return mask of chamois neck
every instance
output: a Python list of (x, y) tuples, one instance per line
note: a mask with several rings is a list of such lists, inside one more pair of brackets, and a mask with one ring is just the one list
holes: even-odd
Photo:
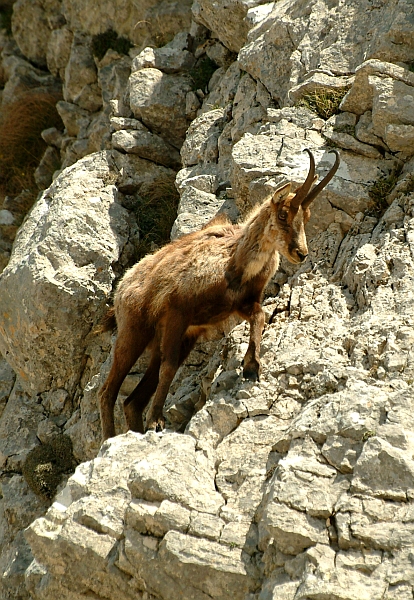
[(245, 222), (241, 227), (241, 233), (237, 245), (235, 253), (235, 261), (238, 267), (243, 270), (243, 283), (254, 277), (266, 268), (271, 270), (270, 278), (278, 268), (279, 258), (278, 250), (281, 245), (281, 238), (280, 233), (274, 220), (274, 212), (270, 205), (270, 199), (249, 215)]

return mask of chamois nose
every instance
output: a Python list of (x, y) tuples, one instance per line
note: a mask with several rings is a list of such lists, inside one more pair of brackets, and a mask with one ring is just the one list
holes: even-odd
[(301, 262), (304, 262), (308, 255), (308, 253), (304, 254), (298, 250), (296, 252), (298, 257)]

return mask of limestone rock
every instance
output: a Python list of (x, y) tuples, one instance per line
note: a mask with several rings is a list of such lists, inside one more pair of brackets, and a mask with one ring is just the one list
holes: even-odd
[[(384, 85), (393, 86), (397, 82), (411, 87), (414, 86), (414, 78), (412, 73), (408, 70), (394, 64), (374, 59), (371, 59), (359, 65), (355, 72), (355, 80), (351, 88), (342, 101), (340, 106), (341, 110), (353, 112), (356, 114), (362, 114), (369, 110), (372, 110), (374, 88), (377, 84), (381, 87), (382, 82), (377, 80), (384, 78)], [(375, 78), (370, 80), (370, 76)], [(412, 90), (408, 92), (412, 94)]]
[[(250, 207), (253, 202), (257, 202), (269, 195), (280, 183), (286, 180), (301, 184), (305, 179), (308, 169), (308, 158), (302, 149), (310, 146), (315, 157), (316, 165), (327, 166), (333, 162), (333, 155), (328, 153), (319, 134), (314, 137), (315, 146), (310, 145), (310, 140), (304, 138), (300, 128), (295, 122), (282, 118), (276, 125), (270, 124), (263, 128), (263, 133), (254, 136), (246, 134), (233, 146), (231, 160), (232, 165), (231, 180), (237, 202), (243, 213)], [(392, 168), (393, 161), (379, 161), (345, 152), (341, 155), (341, 164), (334, 179), (315, 201), (310, 222), (307, 226), (308, 236), (312, 238), (334, 222), (336, 217), (332, 207), (338, 208), (353, 216), (367, 208), (372, 202), (367, 191), (368, 182), (378, 179), (380, 172), (378, 167), (382, 164), (384, 169)]]
[[(223, 504), (223, 499), (215, 490), (212, 476), (211, 465), (201, 452), (195, 453), (195, 441), (191, 436), (171, 435), (161, 439), (155, 450), (147, 454), (145, 459), (135, 461), (132, 466), (128, 485), (134, 498), (141, 498), (148, 501), (161, 501), (167, 499), (182, 505), (187, 508), (210, 514), (217, 514)], [(194, 478), (185, 477), (188, 472), (197, 473)]]
[[(176, 35), (185, 35), (190, 29), (192, 23), (191, 16), (191, 0), (184, 0), (178, 4), (175, 0), (163, 0), (159, 3), (151, 0), (151, 7), (147, 8), (145, 15), (147, 22), (147, 28), (150, 35), (150, 40), (151, 45), (160, 47), (164, 44), (173, 42)], [(136, 29), (136, 23), (133, 23), (133, 28)], [(145, 28), (141, 25), (141, 31)], [(145, 44), (148, 45), (148, 37)]]
[(25, 573), (32, 561), (32, 555), (29, 547), (23, 536), (22, 532), (18, 532), (20, 533), (9, 543), (4, 547), (0, 559), (0, 571), (2, 579), (0, 586), (0, 591), (5, 598), (14, 598), (19, 596), (22, 598), (27, 598), (27, 591), (25, 583)]
[(38, 425), (44, 417), (44, 413), (41, 405), (33, 402), (31, 397), (23, 391), (22, 387), (19, 382), (16, 382), (11, 392), (3, 412), (0, 424), (1, 437), (0, 450), (0, 465), (3, 472), (21, 472), (22, 465), (29, 451), (39, 444), (36, 435)]
[(168, 167), (176, 168), (181, 164), (178, 151), (173, 147), (168, 144), (159, 136), (150, 132), (143, 124), (136, 120), (134, 129), (130, 130), (120, 130), (115, 132), (112, 136), (112, 144), (114, 148), (131, 154), (135, 154), (143, 158)]
[[(117, 176), (110, 155), (104, 152), (87, 158), (61, 174), (39, 200), (22, 230), (16, 243), (13, 258), (2, 275), (0, 286), (2, 310), (2, 352), (7, 352), (8, 359), (23, 380), (26, 389), (36, 393), (55, 387), (72, 391), (79, 378), (80, 368), (84, 360), (84, 341), (111, 288), (114, 275), (110, 265), (118, 259), (129, 235), (128, 213), (116, 202), (116, 190), (114, 186)], [(115, 214), (119, 220), (116, 230), (106, 227)], [(15, 299), (23, 293), (25, 300), (23, 305), (16, 304)], [(59, 352), (51, 353), (51, 347), (59, 348)], [(96, 240), (93, 244), (90, 235)]]
[(327, 577), (320, 569), (316, 569), (314, 573), (308, 575), (297, 591), (296, 598), (303, 600), (314, 597), (319, 594), (330, 595), (341, 600), (379, 600), (382, 598), (386, 588), (386, 583), (375, 577), (371, 577), (359, 572), (356, 580), (354, 571), (343, 568), (341, 569), (336, 569), (333, 576)]
[(363, 142), (372, 146), (388, 149), (386, 145), (381, 139), (373, 133), (372, 115), (372, 111), (367, 111), (362, 115), (361, 115), (355, 127), (355, 135), (357, 139)]
[(193, 4), (192, 10), (194, 19), (199, 23), (209, 28), (222, 43), (233, 52), (238, 52), (245, 42), (247, 37), (248, 27), (245, 18), (248, 10), (261, 2), (255, 0), (232, 0), (229, 2), (220, 1), (214, 5), (205, 0), (199, 0)]
[(338, 146), (342, 148), (351, 150), (356, 153), (360, 154), (369, 158), (380, 159), (382, 154), (375, 148), (356, 139), (354, 136), (356, 121), (356, 117), (351, 113), (342, 113), (329, 118), (322, 129), (322, 134), (329, 140)]
[(136, 3), (130, 0), (104, 1), (97, 6), (93, 0), (63, 0), (63, 12), (69, 27), (73, 31), (78, 31), (92, 35), (103, 33), (112, 28), (117, 34), (128, 38), (139, 47), (150, 44), (160, 45), (171, 40), (177, 33), (185, 29), (189, 29), (191, 22), (191, 0), (185, 0), (178, 5), (171, 0), (165, 0), (161, 3), (156, 0), (149, 0), (144, 3)]
[(114, 149), (113, 154), (114, 160), (118, 170), (119, 175), (117, 181), (117, 188), (123, 193), (128, 194), (132, 194), (139, 191), (141, 187), (145, 188), (153, 185), (158, 181), (174, 182), (175, 172), (171, 169), (157, 164), (133, 154), (122, 154)]
[(185, 100), (187, 92), (191, 89), (190, 78), (186, 75), (166, 74), (157, 69), (147, 68), (133, 73), (130, 78), (130, 104), (135, 117), (141, 119), (146, 126), (162, 136), (166, 141), (179, 148), (184, 140), (185, 132), (189, 124), (185, 116)]
[(2, 98), (3, 105), (14, 102), (18, 97), (28, 93), (50, 93), (55, 95), (57, 99), (61, 94), (61, 86), (52, 75), (40, 69), (36, 68), (27, 61), (19, 56), (11, 55), (4, 58), (3, 65), (7, 71), (7, 81), (4, 87)]
[[(98, 73), (98, 81), (102, 96), (103, 108), (107, 111), (109, 106), (117, 105), (118, 112), (128, 116), (131, 114), (127, 99), (128, 81), (131, 70), (131, 61), (129, 57), (116, 55), (113, 60), (108, 60), (108, 64), (100, 67)], [(108, 57), (109, 51), (106, 56)]]
[(46, 150), (35, 172), (35, 180), (37, 185), (40, 190), (46, 189), (52, 182), (54, 172), (58, 170), (60, 166), (60, 156), (56, 149), (56, 148), (50, 146)]
[(89, 39), (84, 34), (76, 33), (73, 38), (70, 56), (65, 69), (65, 74), (64, 97), (65, 101), (73, 103), (93, 113), (102, 107), (102, 97), (97, 81), (97, 72), (93, 57)]
[[(371, 76), (369, 82), (373, 90), (372, 118), (373, 126), (373, 133), (381, 138), (385, 138), (385, 128), (391, 124), (397, 124), (412, 125), (414, 122), (414, 86), (409, 86), (400, 81), (396, 81), (390, 78), (382, 78)], [(392, 147), (391, 150), (396, 150)]]
[(14, 385), (16, 377), (15, 373), (6, 361), (3, 358), (0, 362), (0, 418)]
[(171, 48), (167, 45), (161, 48), (155, 48), (147, 47), (133, 60), (132, 67), (132, 72), (140, 70), (144, 68), (155, 68), (169, 74), (190, 69), (195, 64), (195, 56), (187, 50), (178, 50), (174, 48)]
[[(359, 5), (358, 26), (356, 27), (354, 8), (350, 5), (332, 5), (325, 0), (320, 4), (312, 6), (306, 14), (298, 15), (296, 2), (289, 0), (281, 3), (276, 1), (272, 11), (249, 32), (247, 42), (241, 49), (239, 59), (242, 68), (265, 85), (274, 99), (284, 104), (288, 99), (289, 90), (300, 83), (305, 76), (316, 71), (333, 76), (345, 76), (355, 71), (366, 58), (376, 57), (393, 62), (412, 60), (413, 50), (411, 43), (404, 45), (404, 49), (400, 49), (392, 40), (398, 36), (394, 26), (397, 21), (403, 32), (411, 24), (411, 16), (409, 8), (399, 2), (384, 5), (381, 0), (375, 7), (367, 0)], [(359, 109), (361, 114), (370, 108), (360, 104)], [(371, 36), (370, 31), (382, 31), (376, 36)], [(332, 35), (324, 35), (327, 30), (332, 31)], [(338, 30), (336, 24), (340, 22), (342, 27)], [(406, 58), (400, 58), (401, 54), (406, 53)]]
[(207, 162), (216, 162), (218, 157), (218, 139), (224, 126), (226, 119), (223, 109), (218, 109), (202, 114), (192, 122), (187, 132), (186, 138), (181, 149), (181, 155), (184, 166), (190, 166), (202, 161)]
[(46, 65), (46, 56), (48, 44), (51, 33), (50, 18), (59, 15), (61, 6), (59, 0), (52, 0), (46, 4), (38, 0), (33, 1), (29, 0), (18, 0), (13, 7), (12, 27), (13, 35), (24, 55), (36, 64), (42, 67)]
[(41, 134), (42, 138), (48, 145), (53, 146), (60, 149), (62, 147), (63, 137), (62, 133), (55, 127), (51, 127), (42, 131)]
[(176, 220), (171, 231), (171, 239), (175, 239), (183, 235), (201, 227), (214, 217), (223, 205), (223, 201), (219, 199), (213, 194), (196, 189), (191, 186), (187, 186), (184, 191), (181, 197)]
[(354, 474), (353, 485), (356, 490), (364, 491), (365, 493), (377, 495), (383, 498), (405, 500), (407, 493), (414, 489), (414, 462), (404, 455), (404, 452), (399, 449), (394, 448), (391, 444), (379, 438), (370, 438), (364, 447), (363, 451), (356, 464)]
[(386, 125), (384, 135), (384, 140), (392, 152), (402, 152), (406, 156), (411, 156), (414, 152), (414, 125), (395, 125), (390, 123)]
[(90, 112), (81, 108), (75, 104), (63, 101), (59, 101), (56, 106), (60, 116), (65, 126), (67, 134), (71, 137), (85, 138), (87, 129), (89, 127), (91, 120)]
[[(133, 598), (141, 587), (141, 573), (147, 573), (147, 589), (158, 594), (180, 593), (182, 598), (203, 597), (207, 588), (211, 597), (224, 600), (230, 588), (234, 597), (242, 599), (247, 592), (256, 589), (255, 568), (248, 555), (239, 548), (187, 535), (176, 530), (177, 516), (186, 511), (180, 504), (195, 506), (200, 519), (209, 517), (203, 511), (217, 512), (224, 502), (214, 488), (211, 472), (212, 466), (200, 451), (195, 451), (195, 440), (188, 436), (169, 434), (162, 436), (151, 434), (145, 436), (130, 434), (113, 439), (105, 445), (91, 470), (82, 465), (68, 482), (68, 486), (57, 498), (45, 518), (39, 519), (27, 530), (27, 538), (36, 559), (46, 570), (39, 574), (46, 593), (53, 593), (55, 577), (59, 577), (63, 589), (76, 592), (87, 580), (87, 573), (102, 568), (107, 574), (89, 586), (97, 594), (121, 594), (126, 598)], [(163, 514), (164, 523), (173, 527), (160, 539), (136, 531), (143, 519), (137, 515), (138, 506), (131, 498), (127, 485), (129, 472), (129, 487), (134, 495), (160, 498), (168, 488), (173, 489), (179, 504), (164, 502), (153, 507), (152, 514)], [(108, 476), (114, 456), (121, 448), (125, 449), (123, 462), (118, 465), (116, 480)], [(199, 475), (189, 487), (182, 487), (184, 471), (195, 469)], [(112, 498), (110, 508), (104, 498), (102, 503), (96, 494), (103, 481)], [(58, 551), (60, 547), (67, 547), (67, 561), (73, 568), (63, 570)], [(128, 524), (133, 527), (127, 530), (124, 541), (119, 535), (126, 510)], [(152, 505), (147, 501), (145, 505), (147, 513)], [(126, 582), (134, 578), (132, 589)], [(118, 555), (114, 564), (112, 557), (114, 553)]]
[(297, 555), (305, 549), (318, 543), (327, 543), (328, 539), (326, 527), (324, 522), (295, 511), (282, 504), (276, 504), (274, 503), (267, 507), (266, 511), (259, 525), (260, 539), (261, 548), (265, 549), (266, 542), (271, 538), (274, 539), (278, 547), (283, 553), (288, 554)]
[(59, 75), (62, 80), (64, 80), (65, 70), (67, 63), (69, 62), (73, 38), (73, 33), (68, 28), (64, 27), (59, 29), (55, 29), (51, 31), (47, 47), (46, 57), (48, 70), (56, 77)]
[(216, 83), (215, 87), (210, 92), (203, 102), (203, 106), (200, 112), (208, 112), (217, 107), (225, 108), (227, 106), (234, 100), (240, 80), (241, 74), (241, 70), (236, 60), (227, 68), (225, 72), (220, 74), (220, 78)]
[(304, 95), (311, 94), (317, 91), (326, 93), (327, 94), (332, 91), (341, 91), (345, 90), (351, 86), (353, 82), (353, 77), (336, 77), (325, 72), (316, 70), (307, 74), (303, 82), (294, 87), (289, 90), (289, 98), (292, 102), (292, 104), (296, 104)]

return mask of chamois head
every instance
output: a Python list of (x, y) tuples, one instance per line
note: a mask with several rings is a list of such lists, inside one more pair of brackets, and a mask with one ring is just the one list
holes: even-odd
[(332, 150), (336, 155), (335, 163), (323, 180), (311, 190), (312, 186), (316, 181), (314, 157), (310, 150), (306, 149), (310, 157), (310, 165), (309, 172), (305, 181), (295, 192), (291, 192), (291, 184), (287, 183), (277, 189), (272, 198), (271, 204), (274, 209), (273, 217), (276, 221), (275, 225), (282, 235), (283, 240), (279, 250), (290, 262), (298, 264), (304, 261), (308, 254), (307, 242), (304, 228), (310, 217), (310, 206), (313, 201), (333, 177), (339, 166), (340, 158), (338, 150)]

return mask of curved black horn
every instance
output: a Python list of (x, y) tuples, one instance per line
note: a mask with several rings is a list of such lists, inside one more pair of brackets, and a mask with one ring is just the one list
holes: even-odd
[(310, 163), (309, 172), (305, 181), (302, 186), (297, 189), (295, 197), (291, 200), (291, 206), (298, 208), (306, 198), (314, 181), (315, 175), (315, 162), (314, 157), (312, 153), (309, 149), (304, 149), (309, 155), (310, 159)]
[(335, 163), (327, 174), (312, 190), (306, 197), (302, 203), (302, 208), (307, 208), (316, 197), (324, 188), (331, 180), (335, 174), (339, 166), (340, 162), (340, 156), (338, 150), (333, 149), (329, 151), (335, 153), (336, 157)]

